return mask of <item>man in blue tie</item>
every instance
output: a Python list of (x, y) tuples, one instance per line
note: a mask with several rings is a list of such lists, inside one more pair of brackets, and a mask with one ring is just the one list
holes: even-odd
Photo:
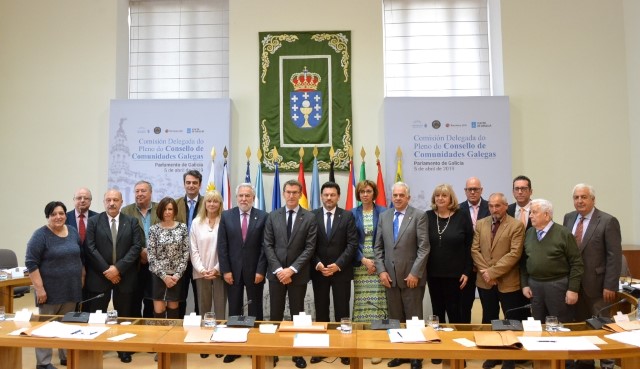
[[(426, 213), (408, 205), (411, 197), (408, 185), (399, 181), (393, 185), (392, 194), (393, 208), (389, 209), (380, 215), (374, 247), (376, 268), (382, 285), (386, 288), (387, 305), (389, 318), (404, 321), (416, 316), (423, 320), (422, 300), (424, 296), (427, 272), (426, 268), (430, 247), (427, 231), (427, 220)], [(395, 358), (388, 363), (388, 367), (395, 367), (408, 362), (410, 359), (399, 359)], [(411, 359), (411, 369), (422, 369), (422, 361), (417, 359)]]
[[(190, 229), (191, 223), (197, 216), (199, 207), (202, 201), (200, 194), (200, 190), (202, 181), (202, 174), (197, 170), (188, 170), (183, 176), (185, 195), (175, 199), (177, 204), (178, 210), (176, 221), (187, 224), (188, 229)], [(189, 259), (184, 275), (186, 277), (181, 279), (186, 283), (182, 291), (184, 295), (179, 305), (179, 313), (181, 317), (186, 314), (186, 300), (190, 283), (192, 287), (194, 306), (194, 311), (199, 314), (196, 284), (193, 280), (192, 264)]]
[(544, 320), (547, 315), (556, 316), (560, 322), (568, 323), (574, 321), (574, 306), (578, 300), (578, 294), (584, 269), (582, 259), (573, 234), (566, 228), (559, 224), (553, 222), (553, 205), (548, 201), (541, 198), (531, 201), (530, 216), (532, 227), (526, 231), (520, 271), (522, 291), (525, 297), (531, 299), (533, 317), (538, 320)]

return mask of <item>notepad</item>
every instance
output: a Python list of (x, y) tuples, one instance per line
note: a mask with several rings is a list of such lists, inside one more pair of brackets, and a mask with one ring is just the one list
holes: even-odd
[(299, 333), (294, 336), (294, 340), (293, 345), (295, 347), (329, 347), (329, 334), (323, 333), (313, 334), (315, 333)]

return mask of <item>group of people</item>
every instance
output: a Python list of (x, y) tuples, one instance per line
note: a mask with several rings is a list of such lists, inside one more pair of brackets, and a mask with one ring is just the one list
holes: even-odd
[[(480, 179), (468, 178), (465, 187), (466, 201), (459, 203), (451, 184), (438, 185), (433, 192), (430, 211), (425, 212), (410, 206), (410, 186), (399, 181), (392, 186), (392, 208), (383, 208), (374, 203), (378, 190), (375, 183), (366, 179), (356, 185), (356, 198), (361, 204), (350, 212), (338, 207), (341, 186), (329, 181), (321, 186), (322, 207), (309, 212), (299, 205), (303, 186), (296, 180), (288, 180), (283, 187), (284, 206), (270, 213), (254, 208), (255, 190), (249, 182), (236, 186), (236, 207), (222, 212), (222, 198), (216, 190), (200, 195), (202, 174), (192, 169), (183, 175), (185, 195), (176, 199), (166, 197), (158, 203), (152, 201), (152, 184), (141, 180), (135, 186), (135, 203), (122, 207), (122, 193), (112, 188), (104, 194), (104, 213), (91, 212), (91, 192), (83, 187), (74, 194), (75, 209), (68, 212), (63, 203), (55, 201), (45, 206), (46, 225), (36, 230), (27, 245), (26, 262), (42, 314), (62, 314), (74, 310), (80, 300), (84, 311), (106, 310), (110, 301), (121, 316), (134, 317), (179, 318), (185, 314), (188, 288), (192, 285), (196, 312), (214, 311), (218, 318), (225, 318), (228, 303), (228, 315), (243, 315), (247, 305), (249, 315), (263, 321), (263, 286), (268, 280), (270, 320), (283, 321), (287, 302), (290, 316), (302, 313), (308, 282), (312, 283), (317, 321), (330, 321), (330, 305), (333, 300), (334, 321), (350, 316), (355, 323), (390, 318), (403, 321), (416, 316), (422, 319), (425, 287), (429, 287), (433, 314), (450, 323), (469, 323), (477, 286), (483, 311), (483, 324), (499, 317), (500, 308), (508, 319), (526, 319), (529, 303), (533, 317), (542, 321), (546, 315), (556, 315), (561, 322), (584, 320), (615, 299), (621, 262), (621, 234), (616, 218), (595, 208), (594, 188), (581, 184), (574, 187), (573, 198), (576, 211), (566, 215), (562, 226), (553, 222), (553, 206), (548, 200), (531, 200), (531, 181), (523, 175), (513, 179), (514, 204), (509, 205), (504, 194), (495, 192), (483, 200)], [(37, 369), (52, 369), (50, 349), (37, 349)], [(410, 362), (412, 369), (421, 369), (421, 359), (391, 359), (389, 368)], [(296, 367), (303, 368), (307, 365), (304, 357), (292, 357)], [(121, 362), (131, 362), (131, 352), (118, 352)], [(593, 368), (593, 362), (576, 362), (576, 368)], [(482, 368), (492, 368), (501, 362), (488, 359)], [(503, 361), (502, 369), (514, 368), (514, 361)], [(223, 362), (233, 362), (238, 356), (226, 355)], [(311, 357), (311, 364), (323, 361), (323, 357)], [(59, 352), (62, 365), (67, 364), (63, 351)], [(353, 310), (350, 305), (353, 280)], [(340, 358), (348, 366), (349, 358)], [(372, 358), (374, 365), (382, 359)]]

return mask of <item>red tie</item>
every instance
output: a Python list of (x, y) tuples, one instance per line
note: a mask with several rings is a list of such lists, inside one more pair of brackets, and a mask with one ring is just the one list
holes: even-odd
[(245, 242), (246, 238), (248, 227), (247, 213), (245, 211), (242, 215), (242, 222), (241, 227), (243, 242), (244, 240)]
[(576, 228), (575, 235), (577, 245), (580, 246), (582, 240), (583, 234), (583, 223), (585, 219), (586, 218), (582, 217), (581, 218)]
[(81, 213), (79, 216), (78, 229), (81, 242), (83, 243), (85, 239), (86, 232), (86, 228), (84, 220), (85, 216)]

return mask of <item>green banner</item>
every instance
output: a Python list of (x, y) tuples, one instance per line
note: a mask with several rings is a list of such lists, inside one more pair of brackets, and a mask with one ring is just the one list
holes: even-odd
[[(350, 31), (328, 32), (259, 32), (260, 50), (259, 92), (260, 96), (259, 121), (260, 127), (260, 147), (263, 153), (262, 166), (264, 171), (274, 171), (274, 161), (279, 162), (279, 171), (298, 171), (300, 159), (300, 147), (304, 150), (303, 160), (305, 168), (312, 168), (314, 146), (318, 149), (318, 166), (320, 170), (329, 170), (331, 147), (334, 152), (333, 160), (336, 170), (349, 171), (349, 152), (352, 146)], [(274, 146), (277, 150), (277, 155), (274, 159)]]

